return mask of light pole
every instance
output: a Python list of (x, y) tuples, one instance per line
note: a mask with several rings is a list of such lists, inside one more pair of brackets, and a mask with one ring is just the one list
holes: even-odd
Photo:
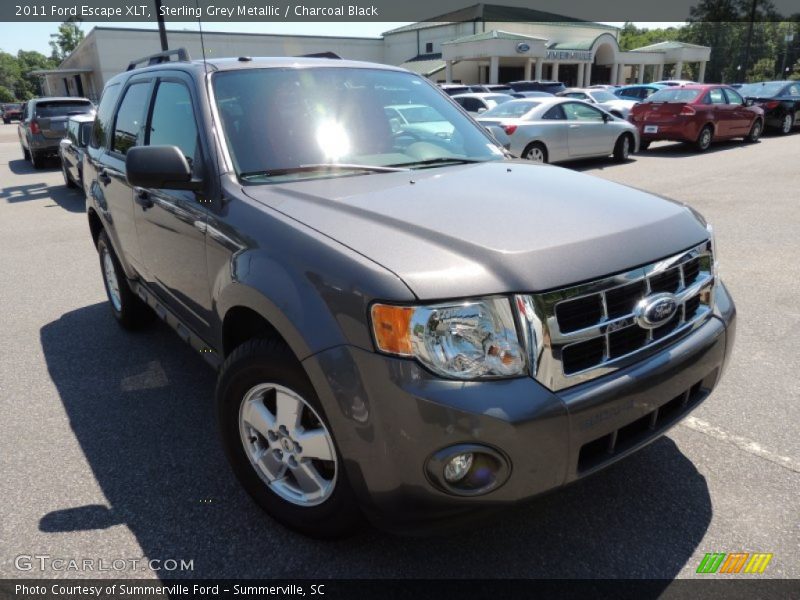
[(165, 26), (164, 18), (161, 12), (162, 0), (154, 0), (159, 32), (160, 40), (161, 47), (162, 51), (167, 51), (168, 47), (167, 36)]
[(786, 67), (787, 56), (790, 43), (794, 40), (794, 34), (785, 34), (785, 47), (784, 52), (781, 69), (784, 75), (784, 79), (787, 79), (788, 77), (789, 68)]

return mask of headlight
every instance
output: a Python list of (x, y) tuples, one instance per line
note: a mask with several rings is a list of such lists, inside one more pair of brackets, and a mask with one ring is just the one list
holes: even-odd
[(436, 374), (446, 377), (466, 380), (484, 378), (497, 378), (518, 376), (526, 373), (526, 354), (518, 339), (516, 326), (510, 302), (507, 298), (487, 298), (434, 305), (413, 307), (374, 304), (371, 311), (372, 326), (377, 347), (380, 351), (394, 355), (415, 358)]

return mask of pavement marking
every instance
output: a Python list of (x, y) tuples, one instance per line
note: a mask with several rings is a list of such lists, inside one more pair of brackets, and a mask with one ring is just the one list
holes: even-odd
[(741, 436), (729, 433), (707, 422), (690, 415), (680, 425), (722, 441), (729, 443), (750, 454), (769, 461), (797, 473), (800, 473), (800, 462), (790, 457), (780, 455), (766, 449), (758, 443), (748, 438)]

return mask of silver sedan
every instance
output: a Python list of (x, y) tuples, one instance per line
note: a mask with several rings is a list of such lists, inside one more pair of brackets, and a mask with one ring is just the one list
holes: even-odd
[(568, 98), (553, 97), (524, 99), (509, 101), (481, 114), (477, 120), (485, 126), (500, 126), (510, 139), (510, 151), (517, 156), (538, 162), (556, 162), (593, 157), (603, 157), (611, 155), (619, 162), (627, 161), (630, 153), (638, 151), (639, 139), (637, 128), (632, 124), (585, 102)]

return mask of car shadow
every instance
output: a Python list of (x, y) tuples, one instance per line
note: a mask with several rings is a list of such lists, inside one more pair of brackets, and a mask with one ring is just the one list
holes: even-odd
[[(39, 182), (15, 186), (0, 187), (0, 200), (9, 203), (14, 203), (38, 200), (52, 200), (55, 204), (45, 204), (44, 207), (51, 207), (58, 206), (70, 212), (85, 212), (85, 198), (81, 189), (69, 188), (65, 184), (49, 185), (44, 182)], [(32, 168), (27, 161), (19, 160), (10, 161), (9, 165), (12, 171), (17, 174), (35, 174), (40, 171)]]
[(169, 577), (191, 576), (201, 578), (393, 577), (648, 578), (671, 580), (694, 554), (710, 523), (712, 507), (705, 479), (669, 438), (662, 438), (623, 462), (560, 491), (508, 509), (452, 533), (426, 538), (395, 537), (368, 527), (354, 538), (330, 543), (309, 539), (279, 526), (254, 505), (232, 476), (217, 437), (213, 404), (214, 374), (197, 354), (161, 323), (134, 335), (120, 330), (105, 302), (70, 311), (41, 329), (40, 338), (47, 366), (78, 442), (108, 504), (72, 505), (40, 516), (39, 530), (52, 533), (103, 530), (123, 523), (135, 536), (147, 558), (193, 560), (194, 572), (169, 572)]
[(682, 158), (693, 157), (738, 149), (742, 149), (755, 144), (748, 143), (738, 139), (729, 140), (714, 142), (705, 151), (701, 152), (696, 149), (693, 144), (681, 142), (673, 142), (651, 146), (646, 151), (638, 153), (641, 154), (666, 158)]

